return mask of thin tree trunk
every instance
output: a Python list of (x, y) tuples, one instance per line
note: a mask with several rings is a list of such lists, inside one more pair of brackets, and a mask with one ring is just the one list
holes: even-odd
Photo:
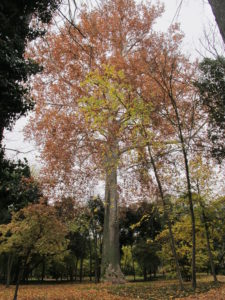
[(97, 272), (98, 276), (98, 282), (100, 282), (101, 274), (101, 260), (98, 256), (98, 274)]
[(179, 281), (180, 289), (182, 290), (184, 289), (182, 275), (181, 275), (179, 263), (176, 250), (174, 237), (173, 235), (171, 222), (169, 217), (167, 211), (166, 203), (163, 190), (159, 176), (155, 162), (155, 161), (152, 155), (150, 145), (148, 145), (148, 150), (151, 162), (154, 172), (158, 187), (160, 195), (163, 205), (164, 213), (164, 217), (167, 223), (169, 231), (170, 243), (171, 249), (175, 263), (176, 269), (177, 277)]
[(18, 265), (18, 275), (16, 283), (16, 287), (14, 295), (13, 300), (17, 300), (17, 298), (19, 287), (20, 282), (23, 276), (24, 270), (25, 272), (25, 268), (27, 264), (27, 262), (31, 251), (31, 247), (27, 252), (27, 254), (24, 260), (24, 262), (22, 265), (22, 259), (19, 260)]
[(77, 276), (78, 262), (78, 258), (76, 258), (75, 269), (75, 281), (77, 281)]
[(70, 265), (68, 270), (69, 274), (69, 281), (72, 282), (73, 282), (73, 270), (72, 265)]
[(213, 278), (215, 283), (217, 282), (216, 272), (215, 271), (215, 267), (213, 259), (213, 257), (210, 244), (210, 236), (209, 229), (206, 216), (205, 213), (205, 209), (203, 204), (200, 198), (200, 191), (198, 183), (197, 185), (198, 192), (200, 207), (201, 205), (202, 214), (202, 218), (204, 225), (206, 237), (207, 245), (207, 249), (210, 262), (211, 270)]
[(3, 124), (1, 124), (2, 123), (4, 122), (2, 121), (1, 121), (0, 125), (0, 146), (3, 146), (1, 144), (2, 144), (4, 129), (4, 128)]
[(188, 160), (186, 151), (183, 144), (182, 149), (183, 147), (183, 152), (185, 164), (186, 177), (187, 181), (188, 193), (189, 205), (191, 217), (192, 225), (192, 288), (195, 289), (196, 289), (197, 285), (196, 278), (196, 238), (195, 219), (194, 210), (192, 197), (191, 186), (189, 170)]
[(82, 282), (83, 276), (83, 257), (81, 257), (80, 264), (80, 272), (79, 276), (80, 278), (79, 277), (80, 282)]
[(134, 280), (135, 282), (136, 280), (135, 267), (133, 253), (132, 245), (131, 247), (132, 261), (133, 274)]
[(147, 271), (145, 266), (143, 269), (143, 273), (144, 281), (147, 281)]
[(195, 219), (194, 210), (192, 196), (191, 185), (189, 169), (188, 159), (184, 143), (184, 141), (182, 133), (181, 132), (181, 136), (182, 150), (184, 159), (185, 167), (185, 171), (187, 183), (188, 196), (190, 213), (191, 217), (192, 227), (192, 288), (195, 289), (196, 289), (197, 284), (196, 279), (196, 238)]
[(41, 281), (43, 282), (44, 281), (45, 273), (45, 269), (46, 265), (45, 261), (45, 257), (44, 256), (42, 263), (42, 270)]
[(178, 131), (184, 162), (186, 179), (189, 205), (190, 212), (192, 225), (192, 289), (196, 289), (197, 285), (196, 278), (196, 238), (195, 219), (193, 203), (191, 185), (188, 157), (184, 139), (180, 117), (177, 106), (177, 104), (173, 96), (172, 88), (172, 84), (170, 81), (170, 87), (169, 96), (176, 116)]
[(90, 281), (92, 281), (92, 250), (91, 239), (89, 239), (89, 244), (90, 256), (89, 265), (90, 269), (89, 271), (90, 275), (89, 273)]
[(7, 274), (6, 287), (7, 289), (10, 285), (11, 279), (11, 271), (13, 262), (14, 256), (11, 252), (8, 257), (7, 266)]
[(24, 263), (25, 264), (21, 264), (21, 261), (19, 261), (18, 266), (18, 274), (16, 282), (16, 286), (14, 294), (13, 300), (17, 300), (18, 292), (20, 283), (23, 276), (23, 274), (26, 264), (27, 258)]
[(119, 239), (119, 228), (118, 205), (117, 180), (117, 149), (115, 152), (108, 153), (106, 160), (106, 173), (105, 196), (105, 209), (104, 218), (103, 241), (102, 263), (101, 268), (101, 275), (104, 281), (119, 283), (125, 282), (125, 279), (120, 267), (120, 262)]
[(217, 282), (217, 279), (215, 271), (215, 267), (213, 259), (212, 251), (211, 250), (210, 243), (209, 230), (207, 222), (205, 216), (204, 210), (203, 209), (202, 214), (205, 230), (207, 243), (207, 247), (210, 263), (212, 273), (214, 281), (215, 282)]
[(20, 281), (22, 277), (22, 272), (23, 272), (21, 268), (18, 275), (17, 283), (16, 281), (16, 287), (14, 295), (13, 300), (17, 300), (18, 293)]
[(95, 231), (94, 233), (94, 254), (95, 266), (94, 270), (95, 268), (95, 283), (99, 282), (98, 281), (98, 276), (99, 278), (98, 274), (98, 270), (99, 266), (98, 265), (99, 261), (97, 253), (97, 235)]

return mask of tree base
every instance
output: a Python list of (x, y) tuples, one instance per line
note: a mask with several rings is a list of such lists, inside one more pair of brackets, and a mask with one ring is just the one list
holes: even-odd
[(110, 263), (107, 268), (103, 277), (103, 282), (106, 282), (114, 284), (122, 284), (126, 283), (126, 280), (124, 275), (121, 270), (119, 266), (115, 269)]

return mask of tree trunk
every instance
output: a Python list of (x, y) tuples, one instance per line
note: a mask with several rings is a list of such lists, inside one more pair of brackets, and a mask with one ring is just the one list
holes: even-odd
[(209, 3), (211, 7), (216, 20), (216, 22), (219, 28), (219, 30), (223, 39), (224, 44), (225, 42), (225, 0), (209, 0)]
[(134, 281), (136, 281), (135, 265), (134, 260), (132, 245), (131, 248), (132, 261), (133, 275)]
[(95, 283), (98, 283), (98, 280), (99, 276), (98, 275), (99, 261), (97, 250), (97, 234), (95, 230), (94, 235), (94, 257), (95, 265), (94, 263), (95, 279)]
[(202, 218), (204, 225), (206, 237), (207, 245), (207, 249), (210, 262), (211, 270), (215, 284), (217, 281), (216, 273), (215, 271), (215, 267), (213, 259), (213, 257), (210, 244), (210, 236), (209, 229), (206, 216), (205, 213), (205, 209), (203, 204), (200, 198), (201, 197), (200, 194), (199, 184), (197, 184), (198, 193), (200, 206), (202, 211)]
[(205, 216), (204, 210), (203, 209), (202, 215), (205, 229), (207, 244), (207, 248), (210, 262), (211, 270), (213, 276), (214, 282), (217, 282), (217, 279), (215, 271), (215, 267), (213, 259), (212, 251), (211, 250), (210, 243), (209, 230), (207, 222)]
[(192, 226), (192, 288), (195, 289), (196, 289), (197, 284), (196, 279), (196, 238), (195, 219), (194, 210), (192, 196), (191, 185), (189, 169), (188, 159), (186, 150), (184, 144), (183, 135), (181, 135), (182, 139), (181, 138), (183, 155), (184, 156), (185, 168), (187, 183), (188, 194), (189, 206), (191, 216)]
[(69, 270), (69, 278), (70, 282), (73, 282), (73, 269), (72, 265), (70, 265)]
[(18, 276), (18, 278), (16, 283), (16, 287), (14, 295), (13, 300), (17, 300), (17, 298), (19, 287), (20, 282), (22, 275), (21, 277), (22, 273), (22, 270), (20, 270)]
[(10, 253), (8, 257), (7, 266), (7, 274), (6, 287), (8, 288), (10, 286), (11, 278), (11, 272), (14, 256), (14, 255)]
[(187, 151), (183, 134), (182, 124), (179, 113), (176, 101), (173, 96), (172, 86), (172, 82), (170, 82), (170, 87), (169, 96), (175, 113), (177, 124), (178, 133), (181, 145), (182, 154), (183, 154), (184, 163), (186, 179), (187, 189), (188, 199), (191, 218), (192, 228), (192, 289), (196, 289), (197, 284), (196, 279), (196, 238), (195, 219), (193, 201), (192, 196), (191, 183), (189, 167), (188, 155)]
[(97, 281), (100, 282), (101, 274), (101, 258), (98, 257), (98, 263), (97, 276)]
[(14, 294), (13, 300), (17, 300), (18, 293), (20, 282), (22, 278), (23, 274), (26, 264), (27, 263), (25, 263), (21, 265), (21, 264), (19, 261), (18, 268), (18, 273), (16, 282), (16, 286)]
[(147, 281), (147, 271), (145, 266), (143, 269), (143, 273), (144, 281)]
[(43, 257), (42, 266), (42, 271), (41, 280), (43, 283), (45, 276), (45, 267), (46, 269), (45, 257)]
[(103, 241), (102, 261), (101, 268), (101, 275), (104, 281), (115, 283), (125, 283), (125, 278), (121, 270), (120, 265), (119, 237), (119, 229), (118, 206), (117, 179), (117, 151), (108, 154), (106, 160), (106, 172), (105, 195), (105, 207), (104, 218)]
[(3, 136), (4, 130), (4, 125), (1, 123), (4, 123), (4, 121), (1, 121), (0, 126), (0, 148), (2, 145)]
[(153, 157), (151, 151), (150, 145), (148, 145), (148, 150), (151, 162), (154, 172), (158, 187), (161, 199), (163, 204), (164, 216), (166, 222), (169, 230), (170, 243), (171, 249), (175, 263), (176, 269), (177, 277), (179, 281), (180, 289), (182, 290), (184, 289), (182, 275), (181, 275), (179, 263), (175, 245), (175, 242), (172, 230), (172, 227), (170, 219), (168, 215), (164, 194), (160, 179), (158, 173), (154, 158)]
[(77, 276), (78, 262), (78, 258), (76, 258), (75, 269), (74, 280), (77, 281)]
[(90, 281), (92, 281), (92, 250), (91, 239), (89, 239), (89, 251), (90, 249), (89, 255), (90, 253), (89, 266), (90, 268), (89, 273)]
[(80, 272), (79, 276), (80, 278), (79, 279), (81, 284), (83, 277), (83, 257), (81, 257), (80, 264)]

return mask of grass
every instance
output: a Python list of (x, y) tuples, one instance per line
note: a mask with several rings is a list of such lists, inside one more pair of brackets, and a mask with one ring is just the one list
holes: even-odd
[[(203, 276), (198, 281), (198, 287), (195, 292), (191, 288), (191, 283), (185, 283), (185, 291), (179, 291), (177, 282), (174, 280), (161, 280), (149, 282), (130, 282), (123, 285), (97, 284), (52, 284), (38, 285), (36, 284), (22, 285), (19, 290), (18, 300), (124, 300), (132, 300), (136, 299), (143, 300), (166, 300), (177, 299), (193, 295), (194, 299), (199, 299), (200, 293), (205, 293), (213, 288), (214, 295), (220, 293), (222, 288), (225, 293), (225, 276), (219, 276), (220, 283), (216, 284), (216, 285), (211, 282), (211, 277)], [(2, 284), (0, 287), (0, 300), (11, 300), (13, 296), (14, 286), (6, 289)], [(204, 294), (204, 299), (215, 300), (217, 296), (210, 296), (207, 298), (207, 294)], [(217, 298), (220, 299), (225, 299), (225, 298)]]

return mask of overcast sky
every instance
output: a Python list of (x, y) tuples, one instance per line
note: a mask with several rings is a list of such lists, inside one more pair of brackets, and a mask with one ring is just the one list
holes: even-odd
[[(179, 22), (181, 26), (181, 30), (184, 32), (185, 36), (183, 47), (184, 51), (185, 52), (193, 57), (199, 57), (197, 50), (203, 51), (201, 49), (199, 40), (204, 38), (204, 29), (209, 30), (209, 28), (213, 28), (215, 25), (214, 17), (212, 13), (211, 9), (206, 0), (184, 0), (181, 9), (177, 15), (177, 11), (181, 0), (164, 0), (165, 6), (165, 12), (162, 18), (158, 21), (157, 28), (162, 31), (165, 31), (172, 22)], [(7, 150), (7, 156), (14, 158), (20, 158), (27, 157), (31, 166), (37, 165), (37, 161), (38, 153), (35, 149), (35, 145), (24, 141), (23, 132), (23, 128), (26, 122), (26, 118), (21, 118), (16, 124), (12, 132), (5, 132), (5, 138), (4, 142), (7, 148), (21, 151), (28, 153), (18, 155), (15, 151)], [(152, 3), (156, 3), (158, 0), (152, 0)]]

